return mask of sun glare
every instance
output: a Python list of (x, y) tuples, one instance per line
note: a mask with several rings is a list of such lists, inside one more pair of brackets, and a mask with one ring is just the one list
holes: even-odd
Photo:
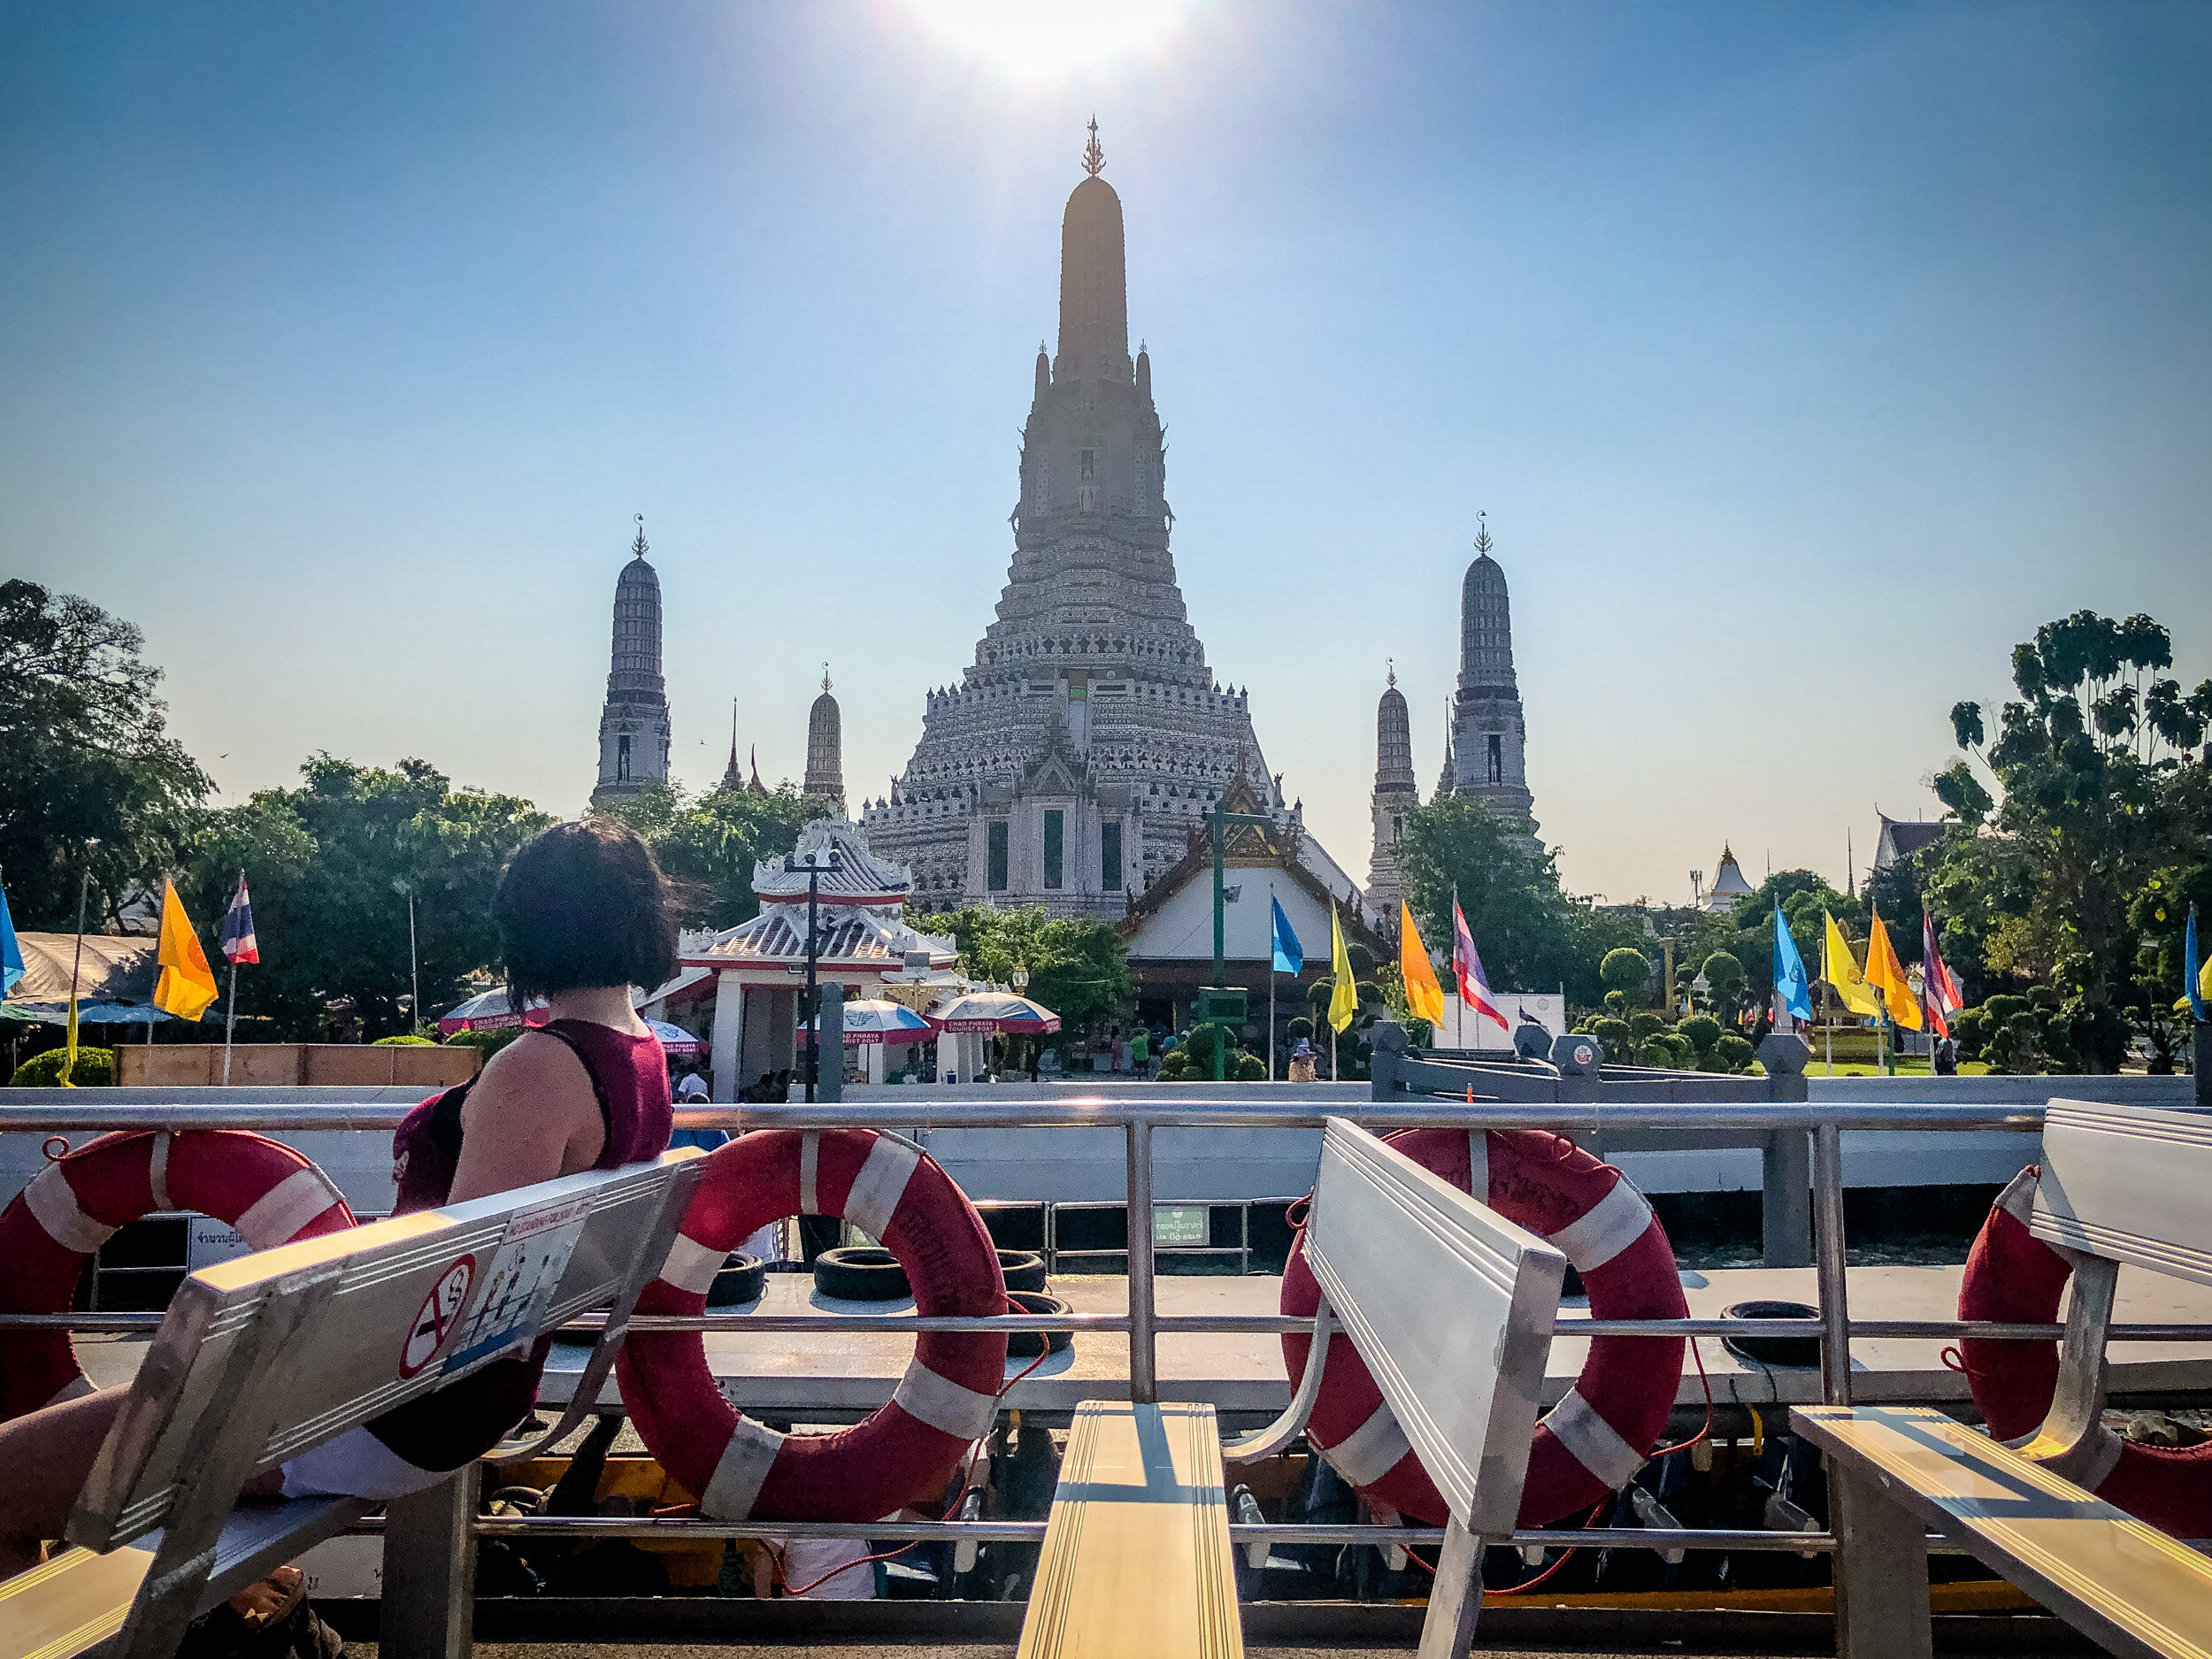
[(1071, 4), (1065, 0), (914, 0), (915, 9), (941, 35), (962, 49), (994, 60), (1019, 75), (1043, 75), (1095, 62), (1125, 50), (1155, 44), (1186, 9), (1183, 0), (1110, 0), (1105, 4)]

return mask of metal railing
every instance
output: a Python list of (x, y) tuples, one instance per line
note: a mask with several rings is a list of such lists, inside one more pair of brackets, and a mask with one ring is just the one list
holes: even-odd
[[(1574, 1137), (1644, 1130), (1810, 1141), (1809, 1176), (1818, 1319), (1600, 1318), (1565, 1313), (1554, 1320), (1555, 1336), (1817, 1337), (1824, 1401), (1851, 1403), (1850, 1342), (1855, 1338), (2055, 1340), (2062, 1325), (1852, 1318), (1848, 1309), (1840, 1134), (1847, 1131), (2040, 1132), (2043, 1109), (2029, 1105), (1576, 1101), (1507, 1102), (1402, 1095), (1365, 1103), (1314, 1101), (1235, 1102), (1175, 1096), (1170, 1086), (1144, 1099), (913, 1102), (717, 1106), (678, 1110), (676, 1127), (731, 1130), (864, 1128), (894, 1131), (926, 1141), (932, 1130), (1044, 1127), (1121, 1132), (1125, 1145), (1129, 1312), (1123, 1314), (955, 1316), (710, 1313), (632, 1317), (630, 1332), (1064, 1332), (1127, 1335), (1129, 1398), (1144, 1403), (1158, 1400), (1157, 1345), (1162, 1335), (1310, 1331), (1311, 1319), (1277, 1315), (1161, 1315), (1156, 1305), (1152, 1132), (1161, 1128), (1317, 1128), (1339, 1116), (1379, 1133), (1402, 1128), (1541, 1129)], [(0, 1107), (0, 1134), (168, 1127), (391, 1132), (405, 1114), (400, 1106), (98, 1104), (76, 1101)], [(1041, 1540), (1044, 1522), (732, 1523), (699, 1518), (480, 1517), (475, 1529), (483, 1537), (557, 1532), (567, 1536)], [(1832, 1533), (1626, 1528), (1517, 1531), (1515, 1546), (1827, 1553), (1838, 1548)], [(1434, 1545), (1442, 1532), (1423, 1527), (1233, 1524), (1234, 1542)], [(161, 1314), (68, 1313), (0, 1315), (0, 1325), (118, 1333), (154, 1329)], [(2212, 1324), (2141, 1323), (2111, 1326), (2112, 1341), (2212, 1341)], [(595, 1314), (565, 1327), (584, 1334), (604, 1328)]]

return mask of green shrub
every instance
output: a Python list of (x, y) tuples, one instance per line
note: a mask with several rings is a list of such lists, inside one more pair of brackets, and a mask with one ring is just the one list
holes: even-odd
[(1597, 1021), (1593, 1032), (1603, 1048), (1608, 1058), (1624, 1063), (1630, 1060), (1634, 1051), (1632, 1030), (1624, 1020), (1609, 1018)]
[(1755, 1050), (1750, 1042), (1740, 1035), (1726, 1033), (1719, 1039), (1715, 1050), (1716, 1057), (1729, 1072), (1744, 1072), (1755, 1058)]
[[(447, 1046), (460, 1046), (476, 1048), (483, 1055), (485, 1063), (526, 1033), (526, 1028), (518, 1025), (493, 1029), (462, 1031), (445, 1040)], [(1066, 1054), (1063, 1049), (1062, 1057), (1064, 1069), (1066, 1063)]]
[[(10, 1087), (59, 1087), (67, 1049), (60, 1045), (30, 1057), (17, 1067), (10, 1080)], [(113, 1083), (114, 1062), (111, 1051), (107, 1048), (80, 1047), (70, 1079), (78, 1087), (106, 1086)]]
[(1720, 1023), (1709, 1016), (1697, 1015), (1683, 1020), (1677, 1028), (1678, 1034), (1686, 1039), (1694, 1055), (1701, 1056), (1713, 1050), (1724, 1033)]
[(1640, 1005), (1647, 990), (1650, 975), (1649, 962), (1641, 952), (1632, 948), (1621, 947), (1607, 952), (1599, 964), (1599, 981), (1608, 988), (1608, 1005), (1611, 1005), (1611, 994), (1618, 994), (1627, 1006)]
[(1288, 1041), (1294, 1044), (1301, 1039), (1310, 1041), (1313, 1037), (1316, 1028), (1315, 1022), (1311, 1019), (1302, 1017), (1290, 1020), (1284, 1029)]
[(1240, 1082), (1258, 1082), (1267, 1080), (1267, 1064), (1259, 1056), (1240, 1052), (1232, 1056), (1229, 1079)]
[(438, 1046), (432, 1039), (412, 1034), (396, 1034), (375, 1039), (372, 1046)]

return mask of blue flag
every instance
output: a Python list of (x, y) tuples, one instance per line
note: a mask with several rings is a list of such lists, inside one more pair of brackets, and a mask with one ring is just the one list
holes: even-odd
[[(2203, 993), (2198, 938), (2196, 909), (2193, 903), (2187, 920), (2185, 944), (2185, 974), (2187, 995), (2193, 1019), (2200, 1024), (2205, 1023), (2207, 1018)], [(0, 908), (0, 926), (4, 926), (4, 910)]]
[(1304, 957), (1302, 947), (1278, 901), (1271, 896), (1272, 939), (1272, 964), (1274, 971), (1295, 975), (1302, 970)]
[(1775, 990), (1783, 1008), (1796, 1019), (1809, 1021), (1812, 1018), (1807, 971), (1778, 904), (1774, 912), (1773, 976)]
[(26, 967), (4, 890), (0, 892), (0, 996), (11, 993), (18, 982), (25, 976)]

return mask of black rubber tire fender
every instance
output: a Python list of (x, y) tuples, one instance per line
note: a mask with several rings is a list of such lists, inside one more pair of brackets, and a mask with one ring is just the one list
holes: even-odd
[[(1048, 1352), (1056, 1353), (1065, 1350), (1072, 1341), (1072, 1332), (1058, 1331), (1048, 1333), (1017, 1332), (1009, 1335), (1009, 1358), (1034, 1359)], [(1011, 1311), (1057, 1315), (1072, 1314), (1071, 1305), (1064, 1299), (1045, 1293), (1010, 1290), (1008, 1297)]]
[(744, 1305), (758, 1301), (764, 1292), (766, 1269), (761, 1259), (743, 1252), (732, 1253), (717, 1274), (707, 1297), (708, 1307), (726, 1307)]
[(996, 1253), (1008, 1291), (1045, 1293), (1048, 1288), (1046, 1267), (1041, 1255), (1033, 1251), (1001, 1248)]
[(912, 1292), (906, 1272), (889, 1250), (873, 1247), (836, 1247), (820, 1253), (812, 1268), (816, 1289), (823, 1295), (835, 1299), (865, 1301), (893, 1301), (910, 1298)]

